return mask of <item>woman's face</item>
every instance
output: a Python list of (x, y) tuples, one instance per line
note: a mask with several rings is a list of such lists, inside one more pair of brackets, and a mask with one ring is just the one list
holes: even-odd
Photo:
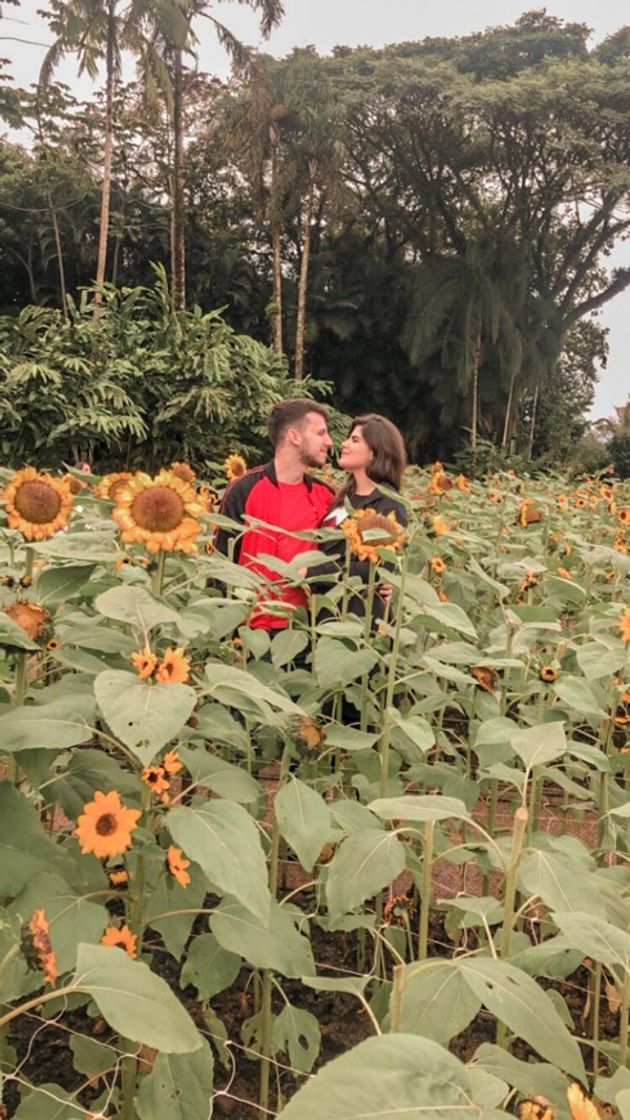
[(363, 435), (363, 430), (361, 426), (356, 426), (342, 444), (338, 461), (341, 468), (351, 472), (367, 469), (374, 458), (373, 454)]

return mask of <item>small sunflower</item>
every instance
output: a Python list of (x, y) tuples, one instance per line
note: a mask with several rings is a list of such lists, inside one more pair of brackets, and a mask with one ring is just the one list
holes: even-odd
[(158, 657), (146, 647), (141, 651), (136, 651), (131, 654), (130, 660), (134, 667), (140, 679), (147, 679), (153, 675), (158, 665)]
[(574, 504), (577, 509), (584, 509), (587, 505), (587, 499), (581, 496), (577, 496), (574, 500)]
[(167, 774), (171, 775), (175, 775), (184, 767), (179, 757), (177, 750), (172, 750), (165, 753), (162, 763), (163, 767)]
[(500, 504), (503, 500), (502, 495), (499, 491), (495, 490), (490, 491), (488, 496), (490, 501), (496, 504)]
[(442, 575), (446, 569), (447, 566), (443, 558), (437, 555), (431, 557), (430, 564), (432, 571), (439, 575)]
[(124, 868), (114, 868), (108, 871), (108, 877), (112, 886), (122, 886), (127, 884), (129, 879), (127, 870)]
[(162, 550), (189, 553), (196, 551), (196, 539), (201, 529), (198, 519), (205, 511), (203, 503), (199, 501), (192, 486), (174, 475), (172, 471), (162, 470), (153, 478), (140, 471), (117, 491), (112, 517), (122, 529), (121, 538), (124, 543), (142, 543), (151, 554)]
[(176, 461), (171, 464), (170, 469), (175, 476), (185, 482), (191, 484), (195, 483), (196, 477), (196, 473), (186, 462)]
[(626, 642), (630, 642), (630, 608), (626, 608), (620, 617), (619, 622), (619, 628), (622, 639)]
[(168, 647), (164, 654), (155, 674), (155, 679), (160, 683), (186, 683), (190, 676), (190, 658), (185, 656), (183, 647), (172, 648)]
[(191, 861), (184, 857), (181, 848), (170, 845), (167, 851), (167, 860), (169, 872), (173, 875), (177, 882), (183, 887), (187, 887), (191, 881), (191, 877), (188, 870)]
[(123, 924), (120, 930), (113, 926), (108, 926), (100, 941), (102, 945), (114, 947), (118, 947), (126, 951), (129, 956), (133, 958), (137, 957), (137, 938), (126, 924)]
[(306, 753), (314, 756), (319, 752), (326, 739), (326, 733), (321, 723), (309, 715), (304, 714), (290, 717), (288, 723), (288, 729), (297, 746)]
[(556, 500), (559, 510), (563, 512), (567, 510), (569, 505), (569, 499), (567, 495), (562, 494), (557, 497)]
[(127, 471), (107, 473), (94, 488), (94, 494), (99, 498), (115, 502), (119, 491), (125, 486), (128, 481), (134, 477), (132, 472)]
[(455, 485), (460, 492), (468, 493), (471, 489), (470, 483), (466, 476), (461, 474), (455, 479)]
[(241, 477), (245, 474), (248, 468), (246, 460), (239, 454), (234, 453), (227, 456), (224, 462), (224, 468), (228, 481), (232, 481)]
[(542, 515), (541, 511), (533, 507), (533, 499), (526, 498), (521, 501), (519, 509), (518, 523), (523, 527), (540, 522), (542, 519)]
[(100, 791), (95, 791), (94, 800), (84, 805), (84, 812), (78, 818), (75, 832), (84, 855), (93, 852), (97, 858), (106, 858), (123, 854), (132, 844), (131, 834), (137, 826), (141, 814), (140, 810), (130, 809), (121, 804), (119, 793), (115, 790), (105, 794)]
[(451, 490), (454, 485), (454, 483), (445, 472), (436, 472), (432, 474), (431, 481), (428, 488), (428, 492), (435, 495), (444, 494)]
[(57, 962), (50, 938), (50, 928), (44, 909), (35, 909), (28, 923), (28, 929), (32, 939), (32, 945), (37, 957), (38, 965), (44, 975), (46, 982), (52, 986), (56, 983), (58, 974)]
[(437, 536), (446, 535), (450, 531), (450, 527), (446, 520), (439, 515), (432, 516), (432, 531)]
[(564, 579), (571, 580), (572, 578), (571, 572), (565, 567), (560, 565), (556, 570), (557, 575)]
[(619, 511), (618, 518), (621, 524), (624, 526), (630, 525), (630, 508), (626, 508)]
[(408, 922), (410, 916), (415, 909), (415, 905), (411, 896), (407, 894), (403, 894), (394, 896), (388, 900), (383, 909), (383, 919), (386, 924), (405, 926)]
[(4, 607), (4, 613), (20, 626), (33, 641), (40, 637), (47, 627), (50, 621), (50, 614), (42, 607), (27, 600), (19, 600)]
[(58, 638), (52, 637), (46, 644), (46, 650), (49, 652), (55, 652), (59, 648), (61, 644)]
[(546, 665), (541, 668), (539, 672), (539, 679), (545, 683), (552, 683), (556, 681), (558, 674), (557, 669), (551, 665)]
[(143, 769), (141, 776), (143, 783), (148, 786), (157, 797), (169, 789), (169, 780), (165, 775), (164, 767), (152, 765)]
[(331, 842), (326, 842), (322, 848), (316, 862), (321, 865), (326, 865), (330, 863), (336, 851), (336, 844)]
[(72, 495), (65, 480), (54, 478), (46, 473), (39, 473), (34, 467), (27, 467), (15, 473), (2, 495), (7, 510), (9, 527), (20, 531), (25, 539), (31, 541), (42, 541), (67, 526), (72, 503)]
[(528, 570), (525, 575), (525, 576), (520, 585), (519, 591), (523, 593), (537, 585), (538, 580), (534, 572)]
[(367, 560), (377, 564), (380, 558), (378, 549), (385, 548), (395, 551), (400, 549), (407, 535), (397, 521), (393, 511), (386, 515), (378, 513), (372, 508), (356, 510), (353, 515), (342, 522), (341, 528), (351, 543), (352, 550), (360, 560)]
[(493, 693), (498, 681), (498, 673), (494, 669), (484, 666), (474, 666), (471, 671), (480, 687), (486, 692)]

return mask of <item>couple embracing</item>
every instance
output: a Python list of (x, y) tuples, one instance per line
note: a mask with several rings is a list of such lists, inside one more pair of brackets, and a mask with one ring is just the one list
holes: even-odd
[[(377, 487), (400, 491), (406, 460), (404, 442), (396, 426), (385, 417), (371, 413), (354, 419), (340, 452), (338, 465), (348, 472), (345, 483), (337, 492), (308, 472), (325, 466), (333, 442), (328, 431), (328, 413), (318, 402), (296, 397), (276, 404), (269, 415), (268, 432), (275, 456), (268, 463), (252, 469), (227, 486), (220, 512), (245, 528), (234, 540), (232, 558), (277, 585), (277, 592), (267, 594), (282, 608), (273, 614), (262, 606), (254, 610), (249, 625), (272, 633), (286, 627), (292, 609), (308, 606), (304, 588), (286, 583), (277, 572), (266, 568), (262, 556), (271, 556), (288, 563), (314, 547), (311, 541), (295, 535), (322, 527), (336, 528), (346, 517), (347, 505), (358, 511), (369, 509), (386, 516), (393, 514), (399, 526), (407, 524), (404, 505)], [(343, 540), (331, 539), (320, 544), (329, 559), (312, 570), (313, 575), (329, 576), (343, 568), (346, 552)], [(353, 554), (350, 563), (350, 575), (359, 575), (366, 584), (369, 562)], [(231, 532), (221, 529), (217, 536), (216, 549), (228, 555)], [(302, 567), (300, 574), (303, 578), (308, 572)]]

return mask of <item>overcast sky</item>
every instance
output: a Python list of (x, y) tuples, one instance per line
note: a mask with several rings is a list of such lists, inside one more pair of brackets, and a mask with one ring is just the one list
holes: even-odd
[[(284, 0), (285, 19), (266, 44), (260, 41), (255, 14), (241, 4), (231, 1), (216, 4), (216, 16), (245, 41), (278, 56), (288, 53), (293, 47), (314, 44), (321, 53), (329, 52), (335, 44), (381, 46), (387, 43), (437, 36), (464, 35), (499, 24), (512, 24), (524, 10), (543, 6), (531, 0), (443, 0), (429, 4), (413, 0)], [(0, 3), (0, 55), (12, 61), (10, 69), (16, 82), (26, 86), (35, 81), (50, 33), (45, 22), (37, 13), (46, 0), (23, 0), (18, 7)], [(594, 417), (611, 414), (614, 404), (621, 404), (630, 392), (630, 289), (605, 306), (600, 320), (609, 328), (610, 357), (607, 370), (602, 373), (593, 410)], [(595, 43), (630, 22), (629, 0), (547, 0), (548, 13), (570, 21), (585, 22), (592, 30)], [(198, 21), (200, 69), (223, 76), (227, 73), (227, 62), (207, 21)], [(66, 62), (57, 76), (85, 96), (90, 88), (77, 82), (72, 61)], [(630, 242), (616, 250), (612, 264), (630, 266)], [(11, 41), (10, 37), (34, 41), (37, 45)]]

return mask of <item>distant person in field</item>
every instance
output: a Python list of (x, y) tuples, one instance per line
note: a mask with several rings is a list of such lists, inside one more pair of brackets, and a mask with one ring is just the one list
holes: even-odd
[[(291, 534), (317, 528), (326, 516), (335, 496), (330, 488), (309, 474), (308, 470), (324, 467), (333, 443), (328, 431), (328, 415), (324, 406), (305, 398), (295, 398), (280, 402), (272, 409), (268, 421), (268, 432), (274, 455), (269, 462), (246, 472), (227, 487), (220, 508), (223, 515), (246, 526), (240, 537), (223, 528), (218, 531), (215, 543), (217, 550), (229, 556), (230, 539), (234, 540), (233, 558), (235, 562), (256, 571), (278, 587), (265, 593), (266, 602), (253, 610), (249, 626), (273, 632), (286, 628), (291, 610), (308, 605), (303, 588), (289, 585), (282, 576), (266, 567), (259, 557), (264, 554), (288, 563), (301, 553), (313, 549), (313, 543)], [(252, 518), (278, 528), (247, 525)], [(282, 609), (273, 611), (269, 603), (275, 601)]]

